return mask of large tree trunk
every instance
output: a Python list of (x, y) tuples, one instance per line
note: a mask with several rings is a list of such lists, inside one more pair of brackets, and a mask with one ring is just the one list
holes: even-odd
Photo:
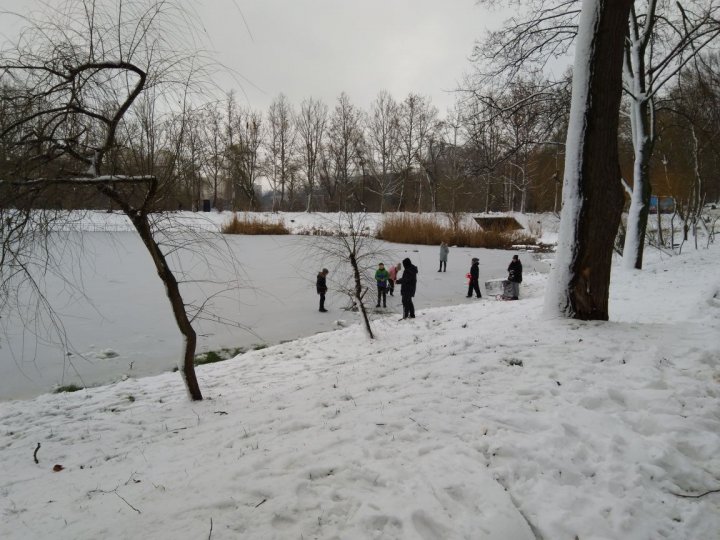
[(546, 310), (551, 313), (584, 320), (607, 320), (611, 262), (614, 242), (624, 202), (618, 154), (618, 119), (622, 87), (623, 47), (632, 0), (583, 0), (573, 76), (573, 87), (563, 193), (563, 204), (557, 256), (546, 295)]

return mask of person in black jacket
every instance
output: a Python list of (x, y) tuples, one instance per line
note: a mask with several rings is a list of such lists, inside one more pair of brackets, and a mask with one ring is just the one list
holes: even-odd
[(511, 262), (508, 267), (508, 280), (511, 284), (512, 289), (512, 293), (511, 300), (519, 300), (519, 286), (522, 281), (522, 264), (519, 259), (518, 255), (514, 255)]
[(467, 298), (471, 298), (474, 291), (478, 299), (482, 297), (479, 286), (479, 258), (472, 258), (472, 262), (471, 267), (469, 274), (470, 277), (469, 280)]
[(403, 319), (410, 318), (415, 318), (414, 306), (412, 298), (414, 297), (416, 290), (418, 268), (414, 266), (409, 258), (405, 258), (402, 263), (404, 270), (402, 276), (397, 281), (401, 286), (401, 294), (403, 309)]
[(320, 296), (320, 300), (319, 309), (320, 312), (327, 312), (324, 306), (325, 300), (325, 295), (328, 289), (326, 282), (326, 277), (329, 272), (325, 267), (322, 271), (317, 274), (316, 287), (317, 292)]

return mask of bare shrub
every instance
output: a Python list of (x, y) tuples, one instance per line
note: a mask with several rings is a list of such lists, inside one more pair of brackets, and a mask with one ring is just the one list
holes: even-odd
[(221, 232), (225, 234), (267, 235), (286, 235), (290, 233), (282, 220), (277, 222), (270, 222), (254, 217), (245, 216), (241, 219), (235, 214), (231, 220), (221, 226)]

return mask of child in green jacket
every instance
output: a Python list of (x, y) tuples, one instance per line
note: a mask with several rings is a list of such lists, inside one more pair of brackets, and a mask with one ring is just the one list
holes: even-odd
[(389, 272), (385, 268), (383, 263), (379, 263), (378, 269), (375, 273), (375, 279), (377, 283), (378, 297), (376, 307), (380, 308), (380, 303), (382, 298), (382, 306), (386, 308), (386, 299), (388, 286)]

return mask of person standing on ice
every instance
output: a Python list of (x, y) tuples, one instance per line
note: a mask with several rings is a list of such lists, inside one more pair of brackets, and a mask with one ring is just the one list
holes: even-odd
[(479, 286), (479, 258), (472, 258), (472, 262), (470, 271), (468, 275), (469, 277), (468, 287), (467, 298), (471, 298), (474, 291), (478, 299), (482, 297)]
[(382, 307), (386, 307), (386, 299), (388, 288), (389, 272), (385, 268), (383, 263), (379, 263), (379, 266), (375, 273), (375, 278), (377, 285), (377, 290), (378, 294), (376, 307), (379, 308), (382, 298)]
[(440, 246), (440, 251), (439, 255), (440, 265), (438, 272), (446, 271), (448, 255), (449, 253), (449, 248), (447, 244), (443, 241)]
[(415, 318), (414, 306), (412, 298), (414, 297), (416, 290), (418, 268), (413, 264), (409, 258), (405, 258), (402, 263), (404, 270), (402, 276), (397, 281), (401, 286), (401, 294), (403, 309), (403, 319), (410, 318)]
[(317, 274), (316, 287), (317, 292), (320, 297), (319, 312), (327, 312), (324, 306), (325, 300), (325, 296), (328, 289), (326, 282), (326, 278), (329, 272), (325, 267), (322, 271)]
[(522, 264), (519, 259), (518, 255), (514, 255), (508, 267), (508, 280), (511, 285), (511, 300), (519, 300), (519, 287), (522, 280)]
[(401, 269), (401, 264), (397, 262), (397, 265), (391, 265), (389, 272), (388, 270), (389, 276), (388, 282), (389, 288), (389, 292), (390, 296), (393, 296), (394, 288), (395, 283), (397, 279), (397, 272)]

